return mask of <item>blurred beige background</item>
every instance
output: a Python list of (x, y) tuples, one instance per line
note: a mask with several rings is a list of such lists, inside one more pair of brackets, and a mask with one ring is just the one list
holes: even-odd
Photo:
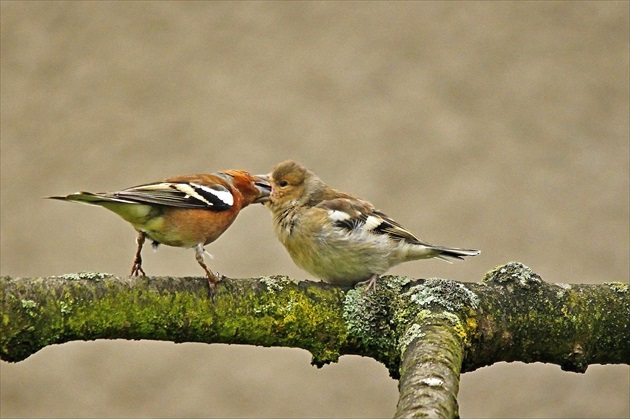
[[(444, 245), (479, 248), (483, 255), (451, 266), (437, 261), (410, 262), (391, 271), (396, 274), (475, 281), (496, 265), (515, 259), (528, 265), (550, 282), (629, 281), (629, 2), (348, 3), (1, 2), (2, 79), (1, 102), (1, 275), (34, 276), (92, 270), (127, 275), (135, 247), (135, 233), (126, 223), (102, 209), (43, 200), (48, 195), (118, 189), (179, 174), (242, 168), (264, 173), (286, 157), (299, 160), (333, 186), (365, 197), (425, 240)], [(319, 370), (309, 365), (309, 353), (295, 349), (149, 342), (101, 341), (52, 346), (17, 364), (1, 363), (1, 417), (391, 417), (397, 401), (397, 382), (389, 378), (384, 367), (369, 359), (349, 356)], [(628, 366), (591, 366), (585, 375), (562, 372), (556, 365), (501, 364), (463, 375), (459, 400), (463, 417), (628, 417), (630, 382)], [(245, 210), (231, 229), (207, 250), (216, 256), (211, 266), (232, 278), (286, 273), (297, 279), (311, 278), (294, 266), (274, 236), (266, 208), (257, 206)], [(152, 275), (201, 275), (191, 250), (162, 247), (157, 253), (145, 251), (145, 270)]]

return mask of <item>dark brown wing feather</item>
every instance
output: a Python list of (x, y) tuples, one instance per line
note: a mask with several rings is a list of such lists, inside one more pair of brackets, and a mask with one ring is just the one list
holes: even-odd
[(323, 201), (316, 206), (318, 207), (333, 211), (342, 211), (350, 216), (346, 219), (335, 220), (335, 224), (343, 228), (350, 230), (365, 228), (367, 222), (369, 217), (373, 217), (379, 222), (375, 225), (371, 225), (368, 229), (377, 234), (385, 234), (395, 240), (404, 240), (413, 243), (423, 244), (420, 240), (398, 223), (380, 211), (375, 209), (369, 202), (361, 200), (340, 198)]

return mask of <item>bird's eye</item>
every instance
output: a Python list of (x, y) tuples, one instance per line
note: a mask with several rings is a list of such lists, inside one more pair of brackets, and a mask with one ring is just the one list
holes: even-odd
[(288, 181), (284, 180), (280, 180), (278, 183), (279, 186), (282, 187), (286, 187), (288, 185)]

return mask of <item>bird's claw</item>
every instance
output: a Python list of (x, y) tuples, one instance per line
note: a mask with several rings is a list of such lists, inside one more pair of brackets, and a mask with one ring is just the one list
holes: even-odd
[(368, 279), (357, 283), (356, 285), (365, 286), (364, 290), (362, 291), (366, 293), (370, 291), (370, 289), (374, 290), (375, 293), (376, 291), (376, 285), (378, 278), (379, 278), (377, 274), (374, 274)]
[(132, 268), (130, 276), (146, 276), (146, 274), (139, 263), (134, 263), (134, 264)]

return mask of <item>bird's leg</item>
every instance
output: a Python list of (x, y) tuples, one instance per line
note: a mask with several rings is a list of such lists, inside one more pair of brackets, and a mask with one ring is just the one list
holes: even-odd
[(208, 268), (204, 261), (204, 249), (202, 244), (198, 244), (195, 248), (196, 258), (197, 261), (206, 273), (210, 290), (211, 295), (214, 295), (215, 288), (217, 283), (221, 280), (221, 276), (214, 273)]
[(144, 232), (139, 231), (136, 240), (137, 248), (131, 272), (131, 276), (140, 276), (138, 275), (146, 276), (146, 275), (142, 268), (142, 263), (141, 252), (146, 236)]
[(373, 274), (371, 277), (366, 280), (357, 283), (357, 285), (366, 285), (366, 287), (363, 292), (368, 292), (372, 288), (375, 292), (376, 290), (376, 284), (379, 277), (378, 274)]

